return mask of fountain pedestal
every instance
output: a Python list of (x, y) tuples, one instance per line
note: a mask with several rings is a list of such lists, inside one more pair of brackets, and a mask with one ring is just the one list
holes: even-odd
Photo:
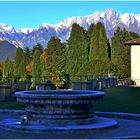
[(26, 109), (26, 117), (28, 120), (28, 124), (37, 123), (44, 124), (48, 122), (48, 120), (55, 122), (59, 120), (65, 120), (66, 123), (70, 120), (74, 122), (74, 124), (81, 122), (79, 124), (84, 123), (85, 125), (85, 122), (89, 123), (89, 119), (93, 121), (94, 120), (95, 122), (95, 119), (90, 119), (94, 117), (93, 104), (95, 100), (97, 100), (103, 97), (104, 93), (99, 91), (97, 95), (96, 92), (90, 91), (83, 91), (75, 90), (71, 91), (65, 90), (49, 90), (47, 91), (28, 91), (16, 92), (17, 100), (17, 101), (22, 102), (28, 104), (28, 106)]

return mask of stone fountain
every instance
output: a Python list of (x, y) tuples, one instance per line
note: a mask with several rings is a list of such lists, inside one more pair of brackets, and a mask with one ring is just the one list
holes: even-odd
[(26, 114), (20, 118), (22, 119), (20, 120), (14, 120), (6, 123), (9, 128), (15, 128), (19, 130), (32, 131), (42, 132), (48, 130), (46, 131), (74, 130), (81, 130), (98, 129), (110, 127), (117, 125), (117, 123), (115, 120), (102, 117), (99, 117), (94, 114), (94, 102), (104, 97), (104, 92), (95, 91), (87, 90), (42, 90), (38, 91), (24, 91), (16, 92), (15, 94), (17, 98), (17, 101), (20, 102), (28, 104), (28, 106), (26, 109)]

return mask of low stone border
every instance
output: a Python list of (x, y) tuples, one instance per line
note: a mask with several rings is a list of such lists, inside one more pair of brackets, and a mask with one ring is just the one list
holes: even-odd
[(99, 111), (95, 112), (95, 114), (99, 115), (97, 116), (108, 117), (114, 118), (127, 119), (131, 119), (140, 121), (140, 114), (129, 113), (119, 112), (97, 112)]
[[(114, 118), (123, 119), (128, 119), (133, 120), (140, 121), (140, 114), (129, 113), (119, 112), (106, 112), (96, 111), (95, 114), (102, 117)], [(25, 111), (23, 110), (16, 110), (4, 109), (0, 109), (0, 114), (2, 113), (6, 114), (21, 115), (25, 114)], [(139, 139), (140, 137), (140, 135), (131, 135), (129, 136), (117, 136), (111, 137), (114, 139)], [(7, 130), (7, 127), (6, 128)]]
[[(106, 117), (116, 118), (127, 119), (131, 119), (140, 121), (140, 114), (129, 113), (119, 112), (109, 112), (95, 111), (95, 114), (99, 116)], [(17, 114), (21, 115), (25, 114), (25, 110), (19, 110), (5, 109), (0, 109), (0, 113), (4, 113)]]
[(25, 111), (23, 110), (19, 110), (7, 109), (0, 109), (0, 113), (8, 113), (18, 115), (19, 114), (20, 115), (25, 114)]

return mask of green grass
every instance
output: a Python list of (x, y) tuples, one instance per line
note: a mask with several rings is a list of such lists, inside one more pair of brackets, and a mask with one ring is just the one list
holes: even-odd
[(20, 103), (15, 100), (6, 100), (4, 101), (0, 101), (0, 109), (17, 109), (22, 110), (26, 108), (26, 105), (22, 103)]
[[(94, 106), (95, 110), (100, 111), (120, 112), (138, 113), (140, 114), (140, 87), (113, 87), (104, 90), (106, 94), (105, 94), (104, 98), (95, 102)], [(9, 100), (5, 101), (0, 101), (0, 109), (25, 109), (26, 105), (21, 103), (19, 103), (15, 100)]]
[(114, 88), (109, 88), (104, 90), (106, 94), (105, 94), (104, 98), (98, 101), (96, 101), (95, 106), (95, 110), (102, 111), (121, 112), (138, 113), (140, 114), (140, 87), (112, 87)]

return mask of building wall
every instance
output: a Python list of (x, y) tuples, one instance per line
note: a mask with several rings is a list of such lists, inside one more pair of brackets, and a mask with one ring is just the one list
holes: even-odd
[(131, 48), (131, 78), (135, 83), (136, 85), (140, 86), (140, 45), (132, 45)]

